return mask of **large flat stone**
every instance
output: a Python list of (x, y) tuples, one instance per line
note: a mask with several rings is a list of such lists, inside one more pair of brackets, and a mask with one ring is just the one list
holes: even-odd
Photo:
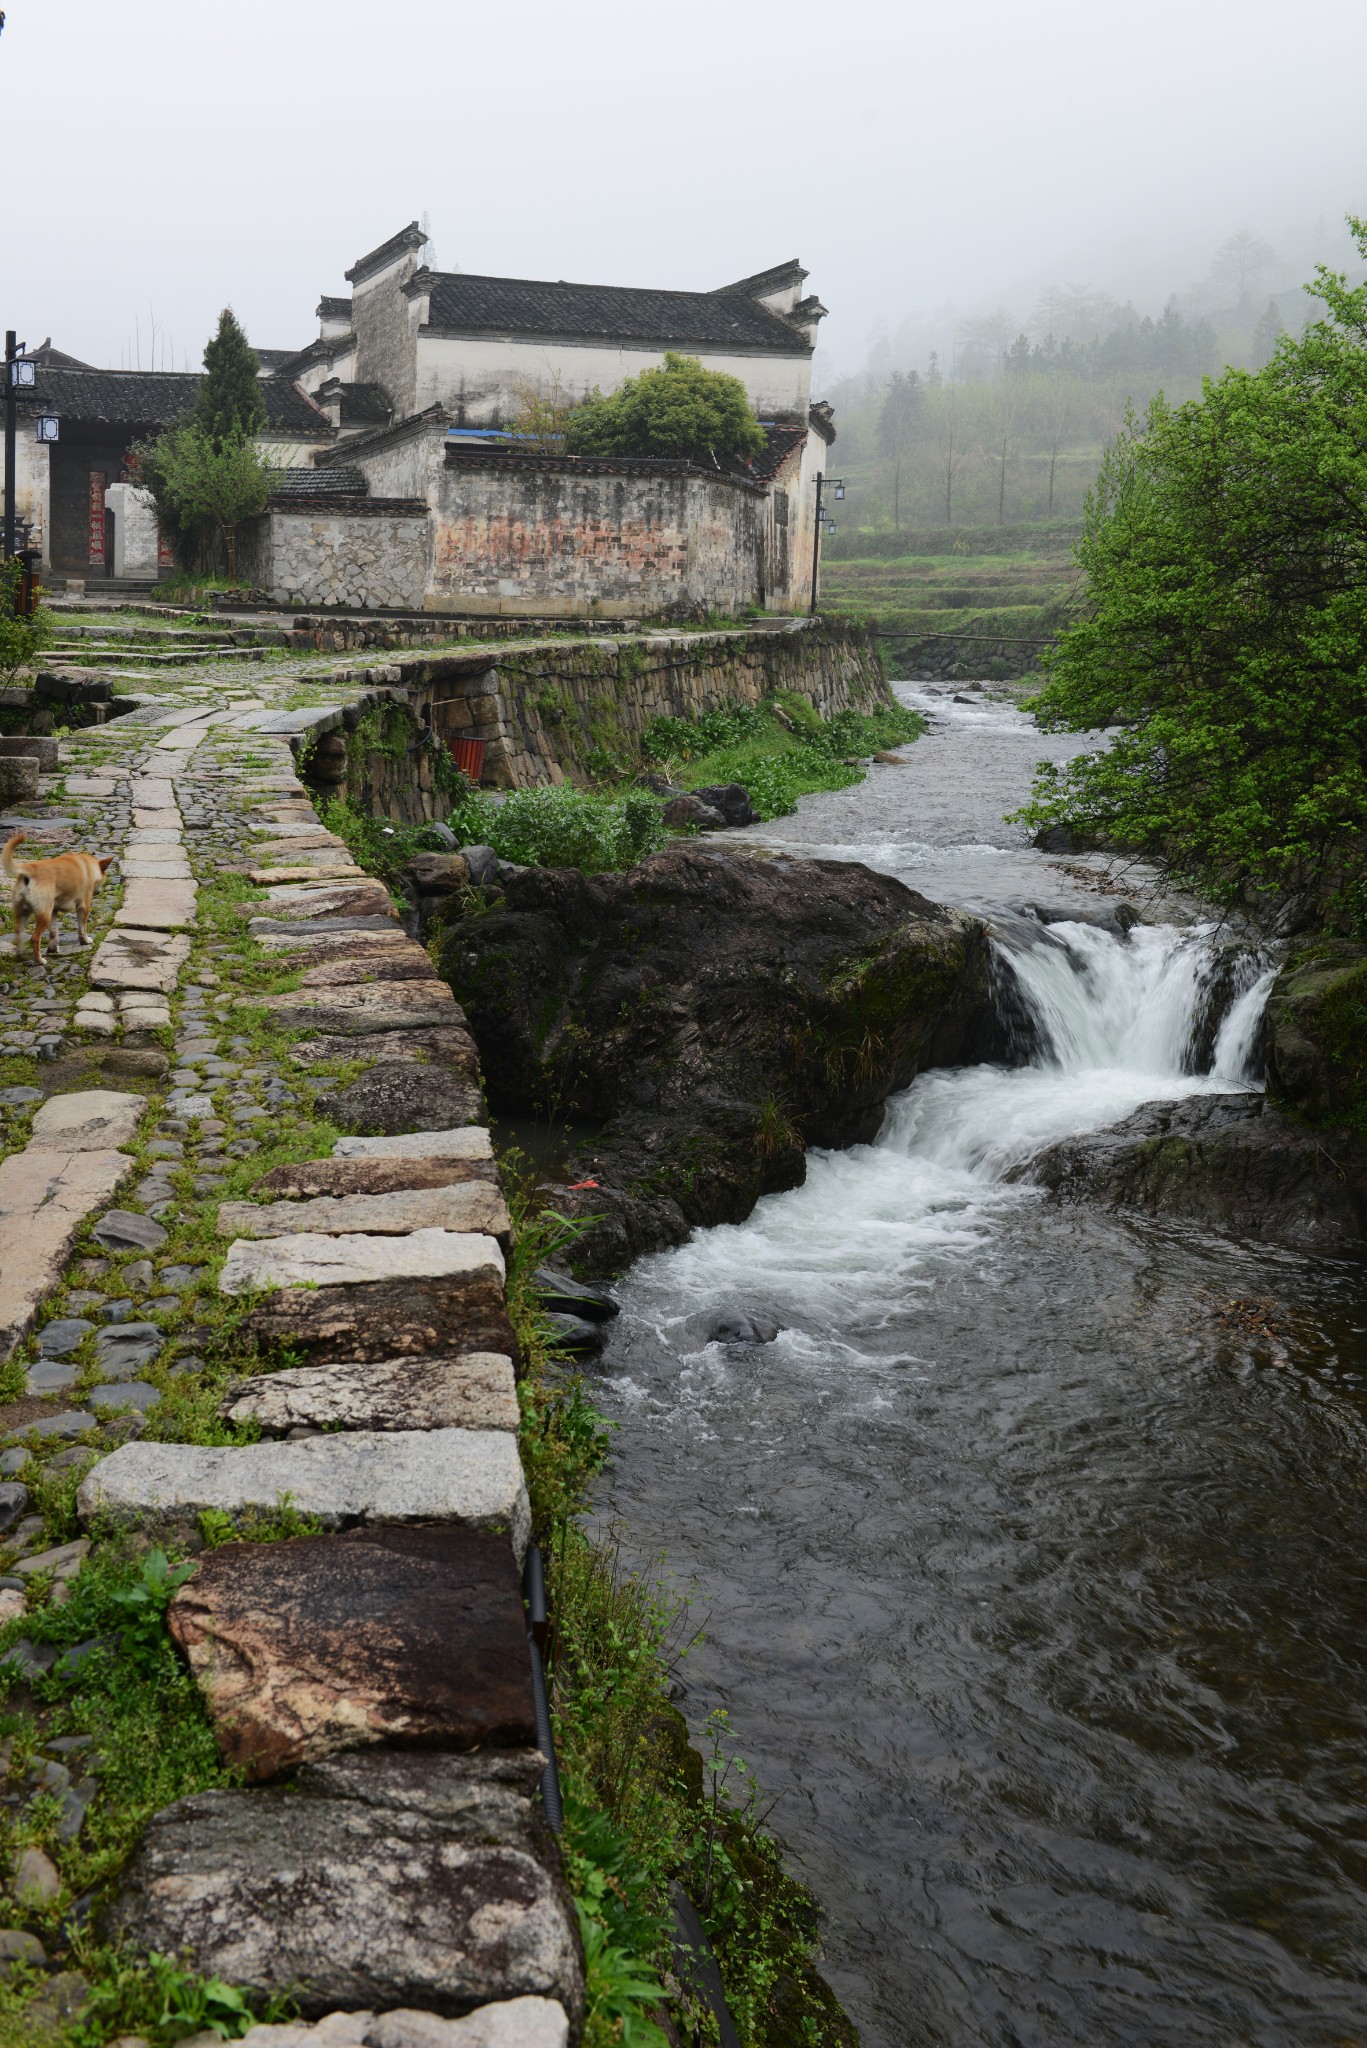
[(30, 1144), (69, 1152), (118, 1149), (132, 1141), (148, 1099), (138, 1094), (104, 1090), (86, 1090), (49, 1098), (34, 1115)]
[(300, 989), (262, 998), (261, 1005), (287, 1028), (354, 1036), (412, 1026), (449, 1025), (457, 1021), (455, 1000), (448, 985), (435, 979), (387, 983), (359, 983), (350, 987)]
[(272, 949), (296, 949), (299, 945), (325, 944), (335, 935), (395, 931), (403, 936), (396, 917), (392, 915), (339, 916), (304, 920), (275, 920), (270, 917), (258, 915), (249, 919), (248, 932), (262, 945)]
[(396, 981), (432, 981), (432, 962), (422, 947), (412, 942), (406, 945), (393, 947), (366, 957), (330, 957), (303, 968), (300, 987), (310, 989), (347, 987), (358, 984), (386, 983)]
[(169, 778), (138, 776), (133, 779), (130, 791), (131, 802), (135, 807), (175, 812), (178, 820), (179, 814), (176, 805), (173, 784)]
[(342, 1287), (397, 1280), (490, 1280), (501, 1287), (504, 1277), (503, 1255), (493, 1237), (428, 1228), (400, 1237), (353, 1234), (329, 1235), (306, 1233), (254, 1242), (238, 1241), (229, 1248), (219, 1279), (220, 1291), (232, 1295), (258, 1288)]
[(116, 926), (148, 930), (173, 930), (193, 924), (195, 919), (197, 888), (193, 881), (160, 880), (136, 876), (125, 882), (124, 899), (115, 919)]
[(305, 825), (293, 827), (273, 840), (257, 845), (254, 850), (255, 857), (264, 863), (279, 859), (302, 859), (315, 854), (325, 859), (331, 856), (349, 857), (349, 850), (343, 838), (322, 829), (312, 829)]
[(466, 1126), (442, 1130), (376, 1137), (343, 1137), (333, 1145), (334, 1158), (378, 1158), (421, 1159), (442, 1157), (469, 1160), (489, 1160), (493, 1158), (492, 1141), (487, 1127)]
[(338, 1198), (355, 1195), (378, 1195), (402, 1190), (445, 1187), (471, 1181), (498, 1182), (498, 1169), (493, 1161), (440, 1157), (423, 1159), (328, 1159), (285, 1165), (268, 1171), (256, 1184), (256, 1195), (286, 1200), (328, 1196)]
[(354, 1037), (327, 1034), (296, 1041), (291, 1050), (292, 1058), (303, 1064), (356, 1057), (358, 1050), (384, 1064), (429, 1064), (451, 1068), (474, 1079), (479, 1073), (479, 1054), (473, 1038), (462, 1022), (436, 1026), (410, 1027), (367, 1034), (363, 1049), (358, 1047)]
[(379, 1529), (266, 1544), (231, 1544), (208, 1552), (171, 1605), (167, 1622), (206, 1699), (218, 1746), (226, 1761), (259, 1783), (312, 1759), (373, 1744), (452, 1750), (535, 1745), (536, 1731), (526, 1627), (516, 1563), (504, 1538), (463, 1529)]
[(112, 929), (97, 950), (89, 973), (92, 987), (132, 989), (170, 993), (175, 989), (181, 972), (189, 957), (192, 942), (186, 934), (167, 935), (153, 930)]
[(156, 808), (134, 807), (132, 815), (132, 823), (135, 831), (169, 831), (179, 836), (182, 824), (179, 812), (176, 808)]
[[(529, 1801), (489, 1786), (478, 1799), (457, 1774), (460, 1759), (379, 1753), (350, 1759), (338, 1794), (311, 1790), (314, 1781), (329, 1784), (331, 1766), (305, 1766), (299, 1786), (209, 1791), (177, 1802), (152, 1819), (122, 1878), (108, 1931), (138, 1950), (182, 1957), (197, 1974), (218, 1976), (259, 1996), (291, 1995), (306, 2017), (342, 2008), (387, 2012), (402, 2006), (457, 2016), (486, 2001), (530, 1995), (560, 2001), (576, 2029), (584, 2006), (578, 1938), (556, 1851)], [(397, 1765), (415, 1789), (405, 1804), (393, 1787)], [(443, 1802), (438, 1789), (444, 1776), (454, 1779), (464, 1796)], [(390, 1769), (358, 1784), (360, 1766), (386, 1763)]]
[(403, 1279), (342, 1286), (284, 1287), (268, 1295), (247, 1317), (247, 1333), (266, 1348), (287, 1347), (297, 1356), (314, 1363), (448, 1355), (454, 1352), (489, 1351), (520, 1357), (509, 1320), (502, 1282), (488, 1271), (475, 1278)]
[(65, 1151), (51, 1145), (31, 1147), (0, 1162), (0, 1363), (6, 1360), (31, 1326), (40, 1307), (60, 1281), (78, 1231), (92, 1214), (103, 1208), (135, 1166), (132, 1157), (115, 1149)]
[(265, 886), (300, 883), (315, 875), (319, 880), (352, 879), (363, 876), (365, 871), (350, 861), (312, 862), (297, 862), (291, 865), (253, 866), (248, 871), (248, 878), (254, 885)]
[(430, 1229), (506, 1237), (512, 1226), (501, 1190), (485, 1181), (471, 1181), (442, 1187), (263, 1203), (232, 1202), (219, 1205), (217, 1226), (220, 1234), (260, 1239), (309, 1232), (333, 1235), (356, 1232), (397, 1235)]
[(380, 1063), (337, 1091), (317, 1098), (317, 1113), (344, 1130), (365, 1134), (406, 1134), (426, 1130), (445, 1130), (463, 1123), (484, 1124), (488, 1112), (478, 1081), (442, 1066)]
[(181, 856), (161, 857), (154, 852), (126, 856), (121, 863), (122, 871), (127, 878), (163, 882), (192, 880), (192, 870), (188, 860)]
[[(304, 918), (313, 916), (370, 915), (397, 917), (389, 892), (381, 882), (369, 879), (355, 882), (277, 887), (267, 890), (267, 915), (285, 919)], [(261, 915), (259, 907), (252, 914)]]
[(237, 1424), (255, 1422), (267, 1436), (279, 1436), (298, 1426), (330, 1426), (365, 1431), (426, 1430), (448, 1428), (517, 1430), (520, 1421), (513, 1364), (506, 1355), (475, 1353), (456, 1358), (410, 1358), (363, 1363), (351, 1361), (301, 1367), (232, 1382), (220, 1413)]
[(451, 1429), (422, 1432), (329, 1434), (293, 1442), (211, 1447), (136, 1441), (124, 1445), (94, 1467), (80, 1487), (77, 1507), (85, 1523), (103, 1516), (117, 1523), (139, 1525), (191, 1519), (210, 1508), (241, 1520), (275, 1511), (287, 1495), (297, 1512), (318, 1518), (327, 1528), (362, 1523), (447, 1523), (506, 1535), (520, 1562), (528, 1540), (530, 1512), (516, 1444), (508, 1432)]

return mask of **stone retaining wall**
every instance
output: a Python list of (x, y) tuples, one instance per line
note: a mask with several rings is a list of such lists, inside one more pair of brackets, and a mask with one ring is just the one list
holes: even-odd
[[(689, 719), (734, 703), (755, 703), (786, 689), (808, 698), (823, 717), (847, 710), (874, 711), (890, 702), (874, 639), (861, 627), (844, 621), (820, 620), (786, 627), (710, 633), (656, 633), (584, 642), (549, 640), (502, 653), (488, 649), (405, 658), (376, 671), (351, 671), (356, 683), (369, 682), (350, 707), (290, 715), (306, 781), (322, 791), (349, 790), (373, 813), (408, 823), (428, 822), (450, 808), (442, 783), (446, 740), (466, 735), (485, 741), (484, 779), (500, 787), (526, 787), (637, 771), (646, 729), (657, 715)], [(383, 745), (376, 740), (378, 718), (385, 719)]]

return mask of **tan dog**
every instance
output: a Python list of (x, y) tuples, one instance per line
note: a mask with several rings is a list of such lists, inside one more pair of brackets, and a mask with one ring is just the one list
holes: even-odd
[(13, 857), (16, 846), (27, 836), (22, 831), (12, 835), (0, 849), (0, 874), (13, 881), (12, 900), (16, 957), (22, 953), (24, 921), (32, 918), (31, 944), (35, 963), (41, 965), (43, 936), (54, 923), (56, 913), (76, 909), (80, 945), (87, 945), (87, 928), (93, 896), (115, 857), (96, 857), (80, 852), (16, 863)]

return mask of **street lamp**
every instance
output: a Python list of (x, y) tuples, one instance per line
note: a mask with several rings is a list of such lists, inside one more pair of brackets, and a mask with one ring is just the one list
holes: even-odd
[(13, 558), (15, 550), (16, 505), (16, 465), (17, 389), (33, 386), (36, 366), (22, 355), (26, 345), (18, 342), (15, 331), (8, 330), (5, 339), (5, 356), (4, 394), (5, 408), (4, 439), (4, 491), (3, 560), (7, 562)]
[[(818, 593), (820, 554), (820, 540), (823, 518), (823, 500), (825, 489), (829, 486), (836, 501), (843, 501), (845, 494), (845, 482), (843, 478), (827, 478), (819, 471), (815, 479), (816, 491), (816, 503), (814, 529), (810, 611), (814, 616), (818, 607)], [(835, 533), (834, 522), (828, 522), (828, 532)]]

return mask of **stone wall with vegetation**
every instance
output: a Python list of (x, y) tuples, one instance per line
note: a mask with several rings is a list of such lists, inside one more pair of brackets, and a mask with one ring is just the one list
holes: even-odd
[(428, 579), (429, 545), (426, 507), (362, 501), (356, 505), (294, 507), (274, 505), (239, 540), (239, 569), (246, 580), (277, 603), (357, 607), (369, 609), (421, 609)]

